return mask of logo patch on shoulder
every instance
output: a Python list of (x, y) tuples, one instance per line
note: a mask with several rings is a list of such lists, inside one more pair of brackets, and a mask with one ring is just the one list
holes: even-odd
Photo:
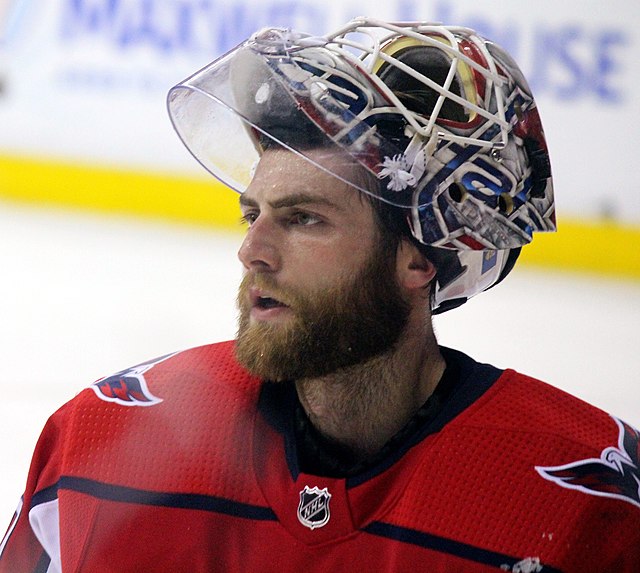
[(311, 488), (306, 485), (300, 493), (300, 500), (297, 513), (300, 523), (312, 530), (317, 528), (321, 528), (329, 522), (330, 516), (329, 502), (332, 497), (327, 488), (320, 489), (316, 487)]
[(591, 458), (553, 467), (535, 467), (539, 474), (545, 479), (553, 482), (562, 487), (577, 490), (587, 494), (617, 499), (628, 502), (640, 508), (640, 433), (634, 428), (622, 421), (613, 417), (619, 429), (618, 446), (609, 447), (604, 449), (599, 458)]
[(101, 400), (118, 404), (124, 406), (152, 406), (162, 402), (162, 399), (153, 395), (148, 388), (144, 374), (159, 363), (173, 356), (178, 353), (173, 353), (143, 363), (116, 373), (101, 379), (94, 383), (91, 388)]

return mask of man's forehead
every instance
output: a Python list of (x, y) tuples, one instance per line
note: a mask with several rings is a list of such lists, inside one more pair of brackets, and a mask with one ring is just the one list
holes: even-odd
[[(354, 171), (360, 168), (342, 154), (331, 150), (317, 149), (309, 150), (308, 157), (303, 157), (293, 152), (280, 148), (265, 151), (257, 165), (253, 180), (241, 197), (240, 204), (247, 204), (262, 200), (279, 201), (288, 196), (297, 195), (302, 203), (316, 200), (322, 203), (337, 203), (350, 202), (359, 197), (360, 191), (343, 179), (354, 176)], [(336, 171), (329, 172), (314, 163), (321, 157), (323, 167), (329, 160)]]

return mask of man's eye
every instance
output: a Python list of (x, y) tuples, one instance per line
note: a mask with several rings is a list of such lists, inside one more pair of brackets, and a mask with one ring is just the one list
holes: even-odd
[(292, 215), (291, 220), (293, 224), (305, 226), (315, 224), (320, 222), (320, 218), (313, 214), (305, 212), (297, 212)]
[(243, 213), (240, 219), (240, 222), (245, 225), (250, 226), (254, 223), (258, 216), (258, 214), (253, 212), (246, 212), (248, 213)]

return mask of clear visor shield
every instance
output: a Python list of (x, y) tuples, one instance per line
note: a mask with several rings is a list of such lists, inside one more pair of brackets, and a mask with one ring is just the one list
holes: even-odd
[[(401, 151), (376, 133), (376, 128), (367, 123), (367, 111), (384, 103), (384, 97), (371, 87), (365, 75), (350, 67), (346, 70), (327, 50), (317, 46), (287, 50), (279, 46), (270, 50), (268, 44), (249, 40), (171, 89), (168, 95), (168, 110), (175, 130), (192, 155), (211, 173), (227, 185), (241, 193), (249, 186), (262, 153), (272, 145), (281, 146), (303, 157), (311, 163), (361, 191), (398, 206), (414, 207), (412, 193), (388, 192), (388, 185), (379, 182), (388, 172), (389, 157), (401, 156)], [(396, 176), (402, 177), (402, 165), (396, 167)]]

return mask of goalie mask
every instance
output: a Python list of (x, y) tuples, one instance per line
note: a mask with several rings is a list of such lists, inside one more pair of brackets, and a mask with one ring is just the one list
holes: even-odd
[[(535, 102), (520, 69), (502, 49), (466, 28), (416, 23), (389, 23), (360, 17), (328, 36), (315, 37), (277, 28), (263, 30), (169, 91), (168, 108), (175, 130), (194, 157), (217, 178), (240, 193), (250, 184), (256, 165), (265, 149), (274, 144), (284, 147), (403, 214), (412, 237), (426, 249), (438, 269), (434, 311), (450, 309), (500, 281), (512, 267), (521, 247), (531, 241), (533, 232), (555, 230), (554, 202), (548, 152)], [(333, 173), (336, 149), (357, 168)], [(317, 149), (328, 149), (326, 163)]]

